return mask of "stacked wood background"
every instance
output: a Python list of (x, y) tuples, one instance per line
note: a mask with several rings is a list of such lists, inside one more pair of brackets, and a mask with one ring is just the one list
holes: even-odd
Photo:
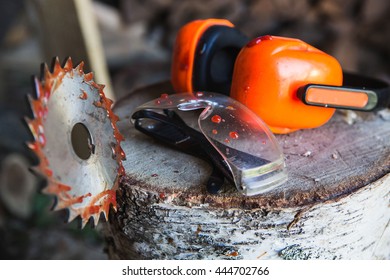
[[(139, 63), (139, 56), (134, 56), (140, 71), (134, 73), (129, 67), (128, 72), (134, 74), (124, 79), (125, 71), (120, 74), (123, 78), (116, 81), (126, 80), (124, 87), (128, 89), (141, 84), (145, 85), (145, 75), (150, 75), (154, 82), (153, 73), (163, 78), (169, 76), (169, 66), (170, 54), (176, 33), (182, 25), (192, 20), (200, 18), (225, 18), (230, 20), (244, 33), (252, 38), (266, 34), (286, 36), (299, 38), (335, 56), (340, 62), (344, 69), (353, 70), (381, 77), (390, 80), (390, 49), (387, 45), (390, 41), (390, 2), (379, 0), (250, 0), (241, 1), (229, 0), (224, 1), (214, 0), (190, 0), (186, 1), (176, 0), (119, 0), (119, 8), (127, 26), (142, 26), (146, 32), (138, 39), (144, 43), (151, 44), (164, 55), (165, 59), (151, 61), (147, 58), (145, 63)], [(137, 43), (133, 41), (129, 48), (130, 53)], [(117, 87), (119, 93), (126, 91)], [(141, 54), (135, 47), (134, 52)]]

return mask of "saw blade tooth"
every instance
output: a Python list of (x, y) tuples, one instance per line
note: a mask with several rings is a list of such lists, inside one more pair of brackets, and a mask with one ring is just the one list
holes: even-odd
[(108, 221), (108, 211), (107, 213), (106, 209), (105, 209), (102, 211), (103, 215), (105, 221)]
[[(55, 183), (52, 177), (47, 177), (47, 179), (48, 181), (46, 186), (42, 189), (42, 193), (52, 195), (57, 195), (57, 194), (54, 190), (58, 189), (57, 186), (58, 184)], [(43, 174), (41, 169), (40, 169), (38, 165), (38, 173), (39, 171), (42, 175)], [(54, 208), (57, 206), (58, 202), (60, 199), (61, 198), (57, 197), (57, 202)]]
[(51, 72), (55, 74), (58, 73), (62, 70), (61, 64), (58, 57), (55, 57), (53, 67), (53, 71)]
[(59, 73), (63, 72), (60, 61), (58, 57), (57, 56), (54, 60), (53, 66), (52, 69), (52, 73), (53, 77), (56, 77)]
[(37, 98), (38, 99), (42, 97), (40, 96), (43, 96), (42, 92), (43, 92), (41, 83), (38, 77), (34, 76), (34, 84), (35, 98)]
[(102, 211), (105, 220), (107, 221), (108, 219), (108, 214), (110, 209), (110, 205), (113, 205), (110, 203), (106, 204), (103, 206), (101, 213)]
[(81, 218), (81, 229), (83, 229), (85, 227), (89, 220), (89, 218)]
[(41, 171), (38, 167), (39, 166), (33, 166), (35, 167), (30, 167), (30, 170), (36, 174), (40, 174), (43, 175)]
[(33, 116), (33, 120), (30, 120), (30, 122), (37, 122), (38, 120), (41, 122), (43, 121), (41, 120), (45, 117), (47, 109), (46, 104), (43, 103), (45, 102), (44, 98), (34, 99), (30, 94), (28, 95), (27, 96), (28, 100), (31, 110)]
[[(112, 113), (110, 117), (111, 117), (112, 122), (117, 123), (119, 121), (119, 117), (116, 115)], [(108, 105), (112, 106), (110, 104), (110, 103)]]
[(126, 160), (126, 155), (124, 151), (121, 147), (122, 146), (119, 146), (117, 147), (119, 154), (121, 160)]
[(34, 104), (35, 99), (34, 98), (31, 94), (27, 94), (27, 98), (31, 109), (32, 109), (33, 112), (33, 117), (36, 118), (36, 115), (34, 113), (35, 113), (33, 104)]
[[(107, 105), (107, 109), (111, 109), (113, 102), (113, 100), (109, 98), (105, 97)], [(112, 115), (111, 113), (112, 117), (116, 120), (120, 120), (119, 119), (116, 115), (112, 113)]]
[(100, 213), (97, 213), (92, 216), (93, 218), (95, 228), (98, 224), (100, 216)]
[(79, 214), (72, 209), (68, 208), (68, 223), (72, 222)]
[(106, 86), (102, 84), (98, 84), (96, 83), (94, 84), (95, 86), (99, 91), (99, 95), (104, 96), (104, 92), (103, 91)]
[(44, 171), (44, 175), (48, 177), (52, 177), (53, 175), (53, 171), (49, 168), (45, 167)]
[[(117, 204), (113, 205), (113, 203), (111, 206), (116, 213), (117, 210)], [(109, 210), (109, 209), (108, 208), (108, 210)], [(107, 212), (108, 212), (108, 211), (107, 210)], [(108, 213), (107, 214), (108, 216)]]
[[(27, 117), (25, 117), (25, 121), (34, 139), (34, 141), (37, 141), (38, 137), (38, 132), (34, 124), (35, 122), (35, 121)], [(28, 142), (27, 144), (30, 149), (35, 150), (32, 147), (36, 145), (36, 142), (32, 143), (33, 142)]]
[(43, 78), (46, 82), (47, 81), (51, 80), (52, 77), (52, 73), (50, 71), (49, 66), (45, 63), (43, 67)]
[(80, 75), (84, 74), (84, 61), (81, 61), (76, 67), (75, 69)]
[(119, 130), (116, 130), (116, 132), (114, 136), (118, 142), (119, 145), (119, 142), (123, 141), (125, 139), (123, 135), (123, 134), (120, 133)]
[(89, 72), (89, 73), (84, 74), (84, 81), (86, 82), (90, 82), (93, 78), (93, 72)]
[(32, 150), (35, 150), (36, 148), (36, 143), (34, 142), (26, 142), (27, 147)]
[(68, 57), (63, 67), (63, 69), (67, 72), (71, 71), (73, 68), (73, 63), (71, 57)]
[[(57, 201), (53, 209), (54, 211), (63, 210), (61, 209), (66, 209), (68, 206), (64, 201), (57, 196)], [(50, 194), (50, 192), (46, 192), (49, 194)]]
[(48, 179), (48, 183), (47, 187), (42, 190), (42, 193), (49, 195), (55, 195), (55, 203), (53, 207), (53, 210), (56, 211), (64, 209), (63, 202), (61, 198), (57, 193), (53, 192), (53, 188), (54, 190), (56, 188), (55, 184), (52, 183), (49, 177)]

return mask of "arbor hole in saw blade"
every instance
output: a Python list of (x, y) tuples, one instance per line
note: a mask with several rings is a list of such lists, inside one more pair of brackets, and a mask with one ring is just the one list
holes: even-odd
[(76, 154), (80, 159), (85, 160), (89, 159), (92, 153), (93, 155), (95, 151), (95, 146), (93, 142), (92, 136), (88, 129), (85, 125), (81, 123), (76, 123), (72, 129), (71, 136), (71, 141), (73, 149)]

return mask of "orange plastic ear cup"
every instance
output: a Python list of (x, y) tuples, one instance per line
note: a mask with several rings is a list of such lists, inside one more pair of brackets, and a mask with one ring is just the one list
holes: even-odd
[(207, 19), (205, 20), (195, 20), (183, 26), (179, 31), (177, 35), (174, 47), (171, 72), (171, 82), (175, 91), (178, 92), (190, 92), (194, 91), (192, 81), (194, 62), (194, 58), (198, 42), (203, 34), (209, 27), (217, 25), (232, 27), (235, 26), (227, 20), (221, 19)]
[(231, 97), (239, 101), (251, 109), (266, 122), (274, 133), (288, 133), (299, 129), (312, 128), (320, 126), (327, 122), (334, 115), (335, 109), (322, 107), (306, 106), (297, 96), (297, 89), (309, 83), (317, 84), (341, 86), (343, 78), (341, 66), (335, 58), (319, 50), (300, 40), (267, 35), (254, 39), (243, 48), (236, 59), (231, 90)]

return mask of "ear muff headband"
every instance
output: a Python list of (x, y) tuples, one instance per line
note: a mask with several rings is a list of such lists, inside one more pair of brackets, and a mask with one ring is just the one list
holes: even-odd
[(372, 111), (390, 107), (390, 85), (384, 81), (352, 73), (344, 72), (343, 75), (343, 86), (331, 86), (316, 84), (309, 84), (303, 87), (298, 90), (298, 97), (307, 105), (343, 109), (363, 111)]
[(173, 87), (176, 92), (190, 92), (194, 91), (192, 82), (194, 63), (194, 57), (200, 38), (209, 27), (218, 25), (222, 26), (235, 27), (232, 23), (227, 20), (219, 19), (209, 19), (205, 20), (198, 20), (190, 22), (182, 27), (177, 35), (174, 47), (171, 72), (171, 80)]

